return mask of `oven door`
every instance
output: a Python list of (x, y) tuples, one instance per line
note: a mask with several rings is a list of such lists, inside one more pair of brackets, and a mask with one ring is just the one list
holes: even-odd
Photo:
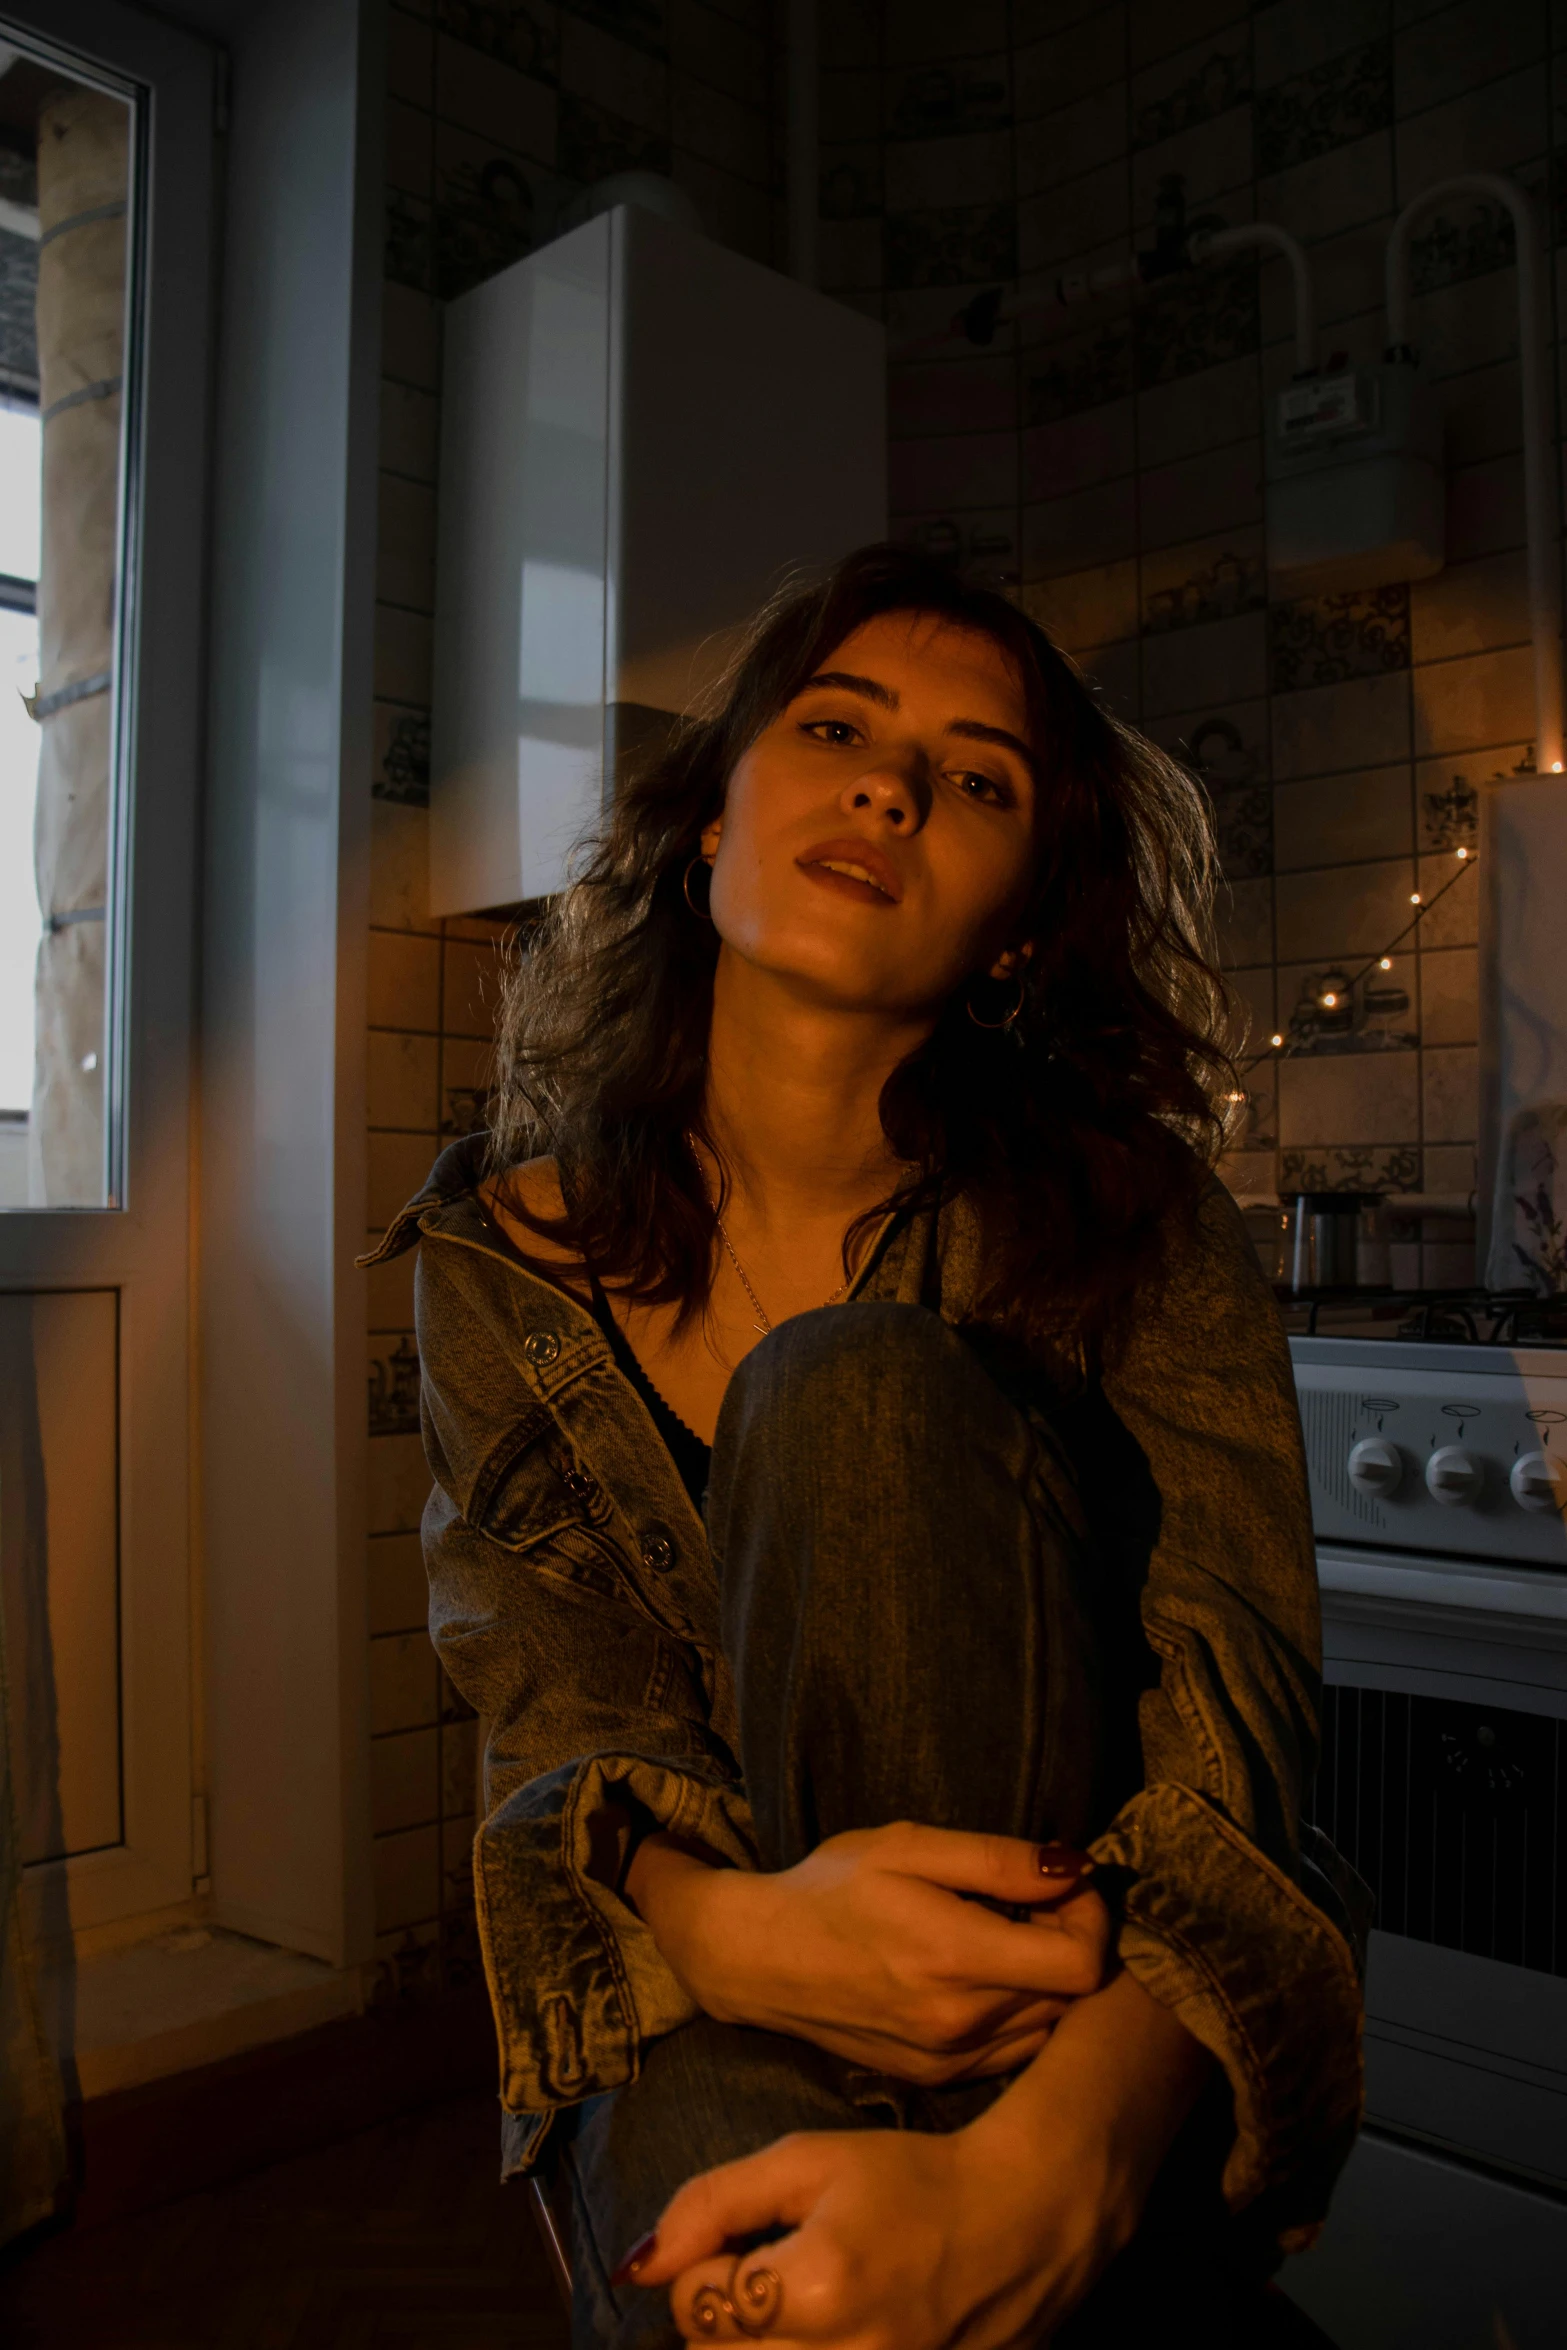
[(1318, 1550), (1324, 1617), (1323, 1751), (1311, 1809), (1319, 1824), (1372, 1886), (1377, 1906), (1368, 1971), (1366, 2035), (1367, 2122), (1557, 2192), (1567, 2190), (1567, 1576), (1534, 1569), (1465, 1564), (1322, 1544)]

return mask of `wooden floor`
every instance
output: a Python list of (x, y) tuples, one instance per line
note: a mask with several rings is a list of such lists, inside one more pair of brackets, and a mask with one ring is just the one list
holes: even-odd
[(227, 2185), (104, 2227), (54, 2236), (0, 2273), (0, 2341), (10, 2350), (313, 2350), (568, 2350), (568, 2328), (537, 2237), (525, 2188), (498, 2186), (497, 2108), (491, 2093), (410, 2114)]

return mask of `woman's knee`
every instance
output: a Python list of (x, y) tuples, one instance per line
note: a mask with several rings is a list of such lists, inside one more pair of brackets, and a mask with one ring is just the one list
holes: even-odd
[(807, 1453), (814, 1463), (843, 1452), (863, 1458), (868, 1442), (884, 1452), (910, 1445), (923, 1449), (939, 1426), (989, 1419), (1006, 1407), (965, 1343), (935, 1312), (920, 1306), (876, 1301), (820, 1309), (785, 1322), (738, 1366), (725, 1398), (715, 1450), (729, 1451), (785, 1460)]

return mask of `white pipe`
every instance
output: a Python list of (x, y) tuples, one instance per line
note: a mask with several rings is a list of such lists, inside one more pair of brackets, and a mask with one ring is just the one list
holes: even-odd
[(818, 11), (817, 0), (787, 0), (787, 184), (790, 275), (813, 288), (819, 280), (818, 242), (820, 148)]
[(1387, 357), (1410, 360), (1410, 240), (1414, 220), (1433, 203), (1451, 194), (1481, 195), (1507, 206), (1516, 234), (1528, 577), (1536, 709), (1536, 764), (1539, 771), (1561, 771), (1563, 763), (1562, 594), (1557, 542), (1558, 518), (1554, 437), (1551, 426), (1550, 342), (1545, 311), (1547, 285), (1540, 215), (1532, 197), (1514, 181), (1493, 173), (1475, 172), (1454, 176), (1425, 189), (1406, 206), (1391, 231), (1386, 252)]
[(1193, 260), (1201, 261), (1248, 247), (1263, 247), (1282, 254), (1289, 263), (1294, 283), (1296, 374), (1308, 374), (1316, 368), (1316, 336), (1313, 293), (1308, 260), (1303, 247), (1293, 235), (1272, 223), (1258, 222), (1221, 230), (1193, 232), (1189, 247)]

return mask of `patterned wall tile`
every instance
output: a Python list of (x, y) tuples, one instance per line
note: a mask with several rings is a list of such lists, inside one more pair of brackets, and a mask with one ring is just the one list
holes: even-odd
[(891, 288), (974, 285), (1016, 277), (1016, 213), (1010, 205), (971, 207), (948, 207), (887, 218), (885, 226), (885, 283)]
[(371, 790), (374, 798), (407, 806), (428, 806), (430, 763), (430, 719), (426, 712), (376, 704), (374, 722), (374, 758)]
[(930, 65), (886, 76), (884, 124), (887, 136), (898, 139), (917, 139), (1004, 128), (1012, 122), (1011, 85), (1008, 58), (1003, 54)]
[(1300, 1191), (1360, 1191), (1402, 1195), (1420, 1188), (1420, 1153), (1415, 1147), (1353, 1148), (1316, 1146), (1283, 1150), (1280, 1160), (1279, 1189), (1284, 1196)]
[(1141, 625), (1146, 634), (1157, 634), (1223, 620), (1264, 609), (1267, 600), (1265, 556), (1260, 531), (1165, 548), (1142, 558)]
[(393, 1339), (372, 1341), (368, 1372), (368, 1432), (372, 1437), (417, 1434), (419, 1430), (420, 1365), (413, 1339), (404, 1332)]
[(435, 228), (435, 291), (442, 300), (451, 299), (523, 257), (550, 234), (557, 186), (551, 175), (510, 155), (493, 153), (458, 131), (443, 128), (438, 146)]
[(1382, 38), (1260, 92), (1256, 101), (1258, 168), (1263, 175), (1280, 171), (1390, 125), (1393, 118), (1393, 59), (1391, 39)]
[(1024, 360), (1024, 415), (1030, 426), (1052, 423), (1127, 395), (1133, 388), (1135, 363), (1132, 320), (1123, 316), (1030, 352)]
[(496, 60), (544, 80), (554, 80), (560, 63), (556, 8), (546, 4), (524, 4), (524, 0), (437, 0), (436, 22), (442, 31)]
[(1136, 317), (1137, 385), (1142, 390), (1257, 351), (1260, 323), (1257, 265), (1246, 260), (1202, 271), (1156, 288)]
[(1467, 199), (1454, 196), (1424, 218), (1410, 241), (1411, 286), (1417, 296), (1513, 264), (1515, 257), (1515, 232), (1511, 213), (1502, 205), (1485, 198)]
[(1020, 577), (1020, 562), (1015, 508), (982, 512), (900, 518), (894, 526), (892, 536), (901, 543), (912, 543), (974, 580), (1010, 588)]
[(1211, 123), (1203, 124), (1140, 151), (1132, 160), (1132, 219), (1137, 230), (1156, 229), (1173, 180), (1180, 183), (1190, 218), (1216, 204), (1227, 212), (1246, 200), (1253, 175), (1253, 120), (1250, 106), (1232, 108)]
[(1410, 666), (1410, 615), (1408, 586), (1399, 584), (1378, 589), (1350, 591), (1277, 605), (1270, 612), (1270, 683), (1276, 693), (1336, 684)]
[(1147, 147), (1209, 122), (1252, 96), (1252, 64), (1249, 28), (1243, 25), (1212, 45), (1185, 51), (1134, 77), (1131, 95), (1131, 142), (1134, 149)]
[(668, 173), (671, 162), (671, 145), (668, 137), (637, 125), (567, 91), (560, 92), (558, 127), (558, 163), (563, 174), (586, 184), (622, 171), (641, 170)]
[(1437, 852), (1475, 845), (1478, 835), (1479, 792), (1476, 784), (1463, 772), (1453, 772), (1444, 785), (1432, 786), (1428, 782), (1419, 795), (1419, 837), (1422, 850)]

